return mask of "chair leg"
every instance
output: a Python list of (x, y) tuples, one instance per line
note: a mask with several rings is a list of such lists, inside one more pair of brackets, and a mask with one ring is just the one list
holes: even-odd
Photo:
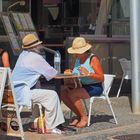
[(23, 108), (23, 105), (20, 105), (19, 108), (19, 112), (20, 114)]
[(117, 97), (118, 99), (121, 89), (124, 79), (124, 77), (122, 77), (122, 79), (117, 93)]
[(83, 99), (83, 103), (85, 107), (86, 112), (88, 115), (88, 110), (87, 105), (85, 99)]
[(73, 113), (71, 109), (69, 114), (70, 122), (72, 121), (72, 115)]
[(91, 125), (90, 124), (91, 116), (91, 111), (94, 98), (92, 97), (91, 96), (90, 101), (89, 111), (88, 118), (88, 122), (87, 126)]
[(116, 124), (118, 124), (116, 117), (111, 104), (110, 100), (106, 95), (106, 99), (108, 103), (111, 110), (113, 116)]
[(40, 104), (38, 104), (39, 108), (40, 115), (42, 126), (42, 133), (45, 133), (44, 128), (44, 124), (42, 111), (42, 105)]

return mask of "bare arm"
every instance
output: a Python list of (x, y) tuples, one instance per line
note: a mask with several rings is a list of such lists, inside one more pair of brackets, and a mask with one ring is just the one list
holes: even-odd
[(86, 68), (82, 67), (80, 67), (80, 69), (81, 73), (87, 75), (91, 75), (89, 76), (98, 81), (102, 81), (100, 82), (104, 81), (104, 75), (102, 67), (100, 62), (98, 58), (99, 57), (94, 56), (91, 60), (91, 63), (90, 64), (93, 69), (94, 69), (95, 73), (90, 72), (89, 74), (89, 72)]
[(2, 57), (3, 66), (6, 67), (10, 67), (9, 56), (8, 52), (4, 51), (6, 52), (3, 52)]
[(92, 58), (91, 63), (91, 67), (93, 67), (95, 72), (96, 73), (90, 73), (91, 77), (92, 77), (96, 80), (100, 81), (104, 81), (104, 75), (102, 67), (100, 62), (98, 58), (98, 56), (97, 58), (96, 56)]

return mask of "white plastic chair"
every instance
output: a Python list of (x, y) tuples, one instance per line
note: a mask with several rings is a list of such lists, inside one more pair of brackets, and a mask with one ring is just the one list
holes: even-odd
[(131, 60), (127, 60), (126, 58), (121, 58), (123, 59), (119, 59), (120, 64), (122, 68), (123, 74), (121, 82), (117, 93), (117, 97), (119, 97), (119, 96), (121, 89), (124, 79), (128, 79), (127, 80), (131, 79)]
[[(43, 119), (42, 106), (40, 103), (36, 102), (33, 103), (36, 105), (38, 105), (39, 109), (40, 119), (41, 117), (41, 122), (42, 124), (41, 123), (42, 127), (42, 133), (45, 133)], [(16, 87), (23, 85), (28, 86), (28, 84), (26, 82), (22, 81), (13, 81), (14, 86), (18, 86)], [(19, 105), (19, 113), (21, 113), (23, 109), (24, 108), (26, 108), (24, 107), (28, 108), (27, 105)], [(28, 94), (28, 93), (27, 92), (27, 94)]]
[(90, 98), (89, 114), (88, 117), (88, 127), (90, 124), (91, 116), (91, 112), (93, 101), (96, 99), (101, 99), (106, 100), (110, 108), (116, 124), (118, 124), (116, 117), (111, 104), (110, 100), (108, 95), (110, 90), (113, 83), (113, 81), (115, 77), (115, 75), (108, 74), (104, 74), (103, 90), (103, 92), (101, 96), (95, 96)]

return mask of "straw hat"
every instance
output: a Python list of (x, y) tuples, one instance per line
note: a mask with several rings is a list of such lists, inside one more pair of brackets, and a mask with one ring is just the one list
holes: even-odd
[(73, 54), (82, 54), (91, 48), (92, 46), (86, 42), (86, 40), (82, 37), (77, 37), (73, 40), (72, 47), (68, 48), (68, 53)]
[(33, 48), (42, 43), (42, 41), (38, 40), (38, 38), (33, 34), (29, 34), (25, 36), (22, 41), (22, 48), (25, 49)]

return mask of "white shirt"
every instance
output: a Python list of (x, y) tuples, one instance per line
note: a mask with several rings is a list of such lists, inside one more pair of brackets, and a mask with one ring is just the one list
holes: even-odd
[(49, 63), (47, 63), (45, 59), (40, 55), (34, 52), (23, 51), (20, 55), (18, 59), (12, 74), (13, 81), (19, 81), (27, 83), (28, 87), (28, 88), (23, 85), (21, 85), (18, 87), (15, 86), (15, 89), (16, 99), (18, 103), (18, 104), (23, 105), (28, 105), (30, 108), (31, 104), (31, 94), (29, 93), (30, 94), (26, 93), (31, 91), (29, 89), (33, 87), (37, 82), (40, 76), (43, 75), (48, 81), (56, 76), (57, 72)]

